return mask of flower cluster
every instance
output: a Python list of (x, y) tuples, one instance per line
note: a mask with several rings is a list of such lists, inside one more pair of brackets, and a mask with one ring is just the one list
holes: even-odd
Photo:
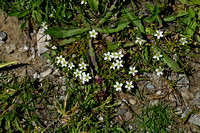
[[(78, 77), (82, 83), (82, 84), (86, 84), (85, 83), (90, 81), (88, 80), (93, 78), (89, 76), (89, 73), (83, 72), (87, 69), (86, 67), (87, 65), (83, 62), (82, 62), (78, 64), (79, 68), (80, 69), (76, 69), (74, 73), (73, 71), (73, 73), (77, 79)], [(75, 66), (71, 61), (70, 63), (66, 61), (64, 57), (63, 58), (61, 54), (60, 56), (56, 57), (57, 61), (57, 63), (56, 61), (57, 65), (61, 64), (62, 67), (68, 67), (70, 70), (74, 68)]]
[[(121, 89), (123, 85), (123, 83), (115, 82), (117, 83), (113, 86), (116, 88), (116, 91), (121, 91), (123, 89)], [(133, 84), (132, 86), (132, 81), (128, 82), (130, 81), (126, 81), (126, 85), (125, 88), (128, 88), (126, 89), (131, 90), (131, 88), (134, 88)]]
[(113, 69), (117, 69), (115, 68), (120, 69), (118, 68), (123, 67), (122, 63), (124, 62), (120, 59), (124, 56), (122, 53), (122, 51), (118, 52), (116, 52), (110, 53), (111, 52), (104, 53), (104, 60), (109, 60), (110, 62), (113, 58), (115, 61), (114, 63), (113, 61), (110, 68)]

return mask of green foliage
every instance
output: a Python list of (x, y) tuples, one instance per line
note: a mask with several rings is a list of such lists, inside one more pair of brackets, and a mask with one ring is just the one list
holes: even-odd
[(165, 133), (169, 132), (173, 130), (174, 131), (173, 127), (174, 125), (173, 114), (171, 113), (169, 105), (164, 104), (164, 103), (159, 101), (157, 105), (149, 105), (143, 109), (142, 109), (140, 114), (138, 115), (136, 115), (137, 120), (138, 128), (141, 132), (160, 132)]

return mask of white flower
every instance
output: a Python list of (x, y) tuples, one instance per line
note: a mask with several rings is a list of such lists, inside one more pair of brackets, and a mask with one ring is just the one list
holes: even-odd
[(122, 51), (121, 51), (117, 53), (117, 57), (118, 57), (120, 61), (121, 59), (124, 55), (123, 56)]
[(116, 66), (114, 61), (113, 63), (112, 61), (111, 67), (109, 68), (115, 69)]
[(125, 89), (126, 87), (129, 91), (131, 88), (134, 88), (133, 84), (132, 86), (132, 81), (130, 82), (126, 81), (126, 84)]
[(136, 72), (137, 74), (138, 70), (135, 70), (135, 67), (134, 67), (130, 67), (129, 70), (130, 68), (129, 74), (132, 74), (134, 77)]
[(89, 73), (85, 74), (85, 72), (81, 75), (83, 75), (83, 80), (87, 82), (88, 82), (90, 81), (88, 80), (93, 78), (89, 76)]
[(121, 61), (117, 60), (116, 61), (115, 65), (117, 66), (117, 70), (118, 69), (121, 67), (123, 67), (122, 62), (124, 61), (120, 60)]
[(144, 42), (146, 41), (140, 38), (136, 37), (137, 38), (135, 42), (135, 43), (139, 43), (140, 45)]
[(61, 62), (62, 66), (63, 67), (67, 67), (68, 62), (63, 58)]
[(52, 49), (54, 49), (54, 50), (58, 48), (55, 46), (53, 46)]
[(163, 33), (163, 31), (156, 30), (156, 34), (155, 32), (154, 36), (157, 36), (157, 39), (161, 39), (159, 38), (164, 36), (162, 35)]
[(162, 56), (159, 52), (157, 53), (152, 57), (155, 59), (159, 60), (160, 56), (161, 58)]
[(86, 69), (86, 65), (83, 61), (80, 65), (79, 63), (80, 69)]
[(42, 24), (41, 25), (44, 30), (47, 30), (48, 28), (48, 24), (47, 26), (46, 22), (42, 22)]
[(96, 37), (98, 33), (96, 32), (94, 31), (96, 30), (91, 30), (93, 31), (89, 31), (90, 35), (90, 37), (96, 38)]
[(116, 59), (118, 58), (118, 54), (119, 53), (115, 52), (113, 54), (112, 52), (112, 57)]
[(74, 67), (75, 67), (73, 63), (71, 63), (73, 62), (69, 63), (68, 67), (71, 69)]
[(52, 18), (53, 16), (52, 12), (49, 16), (50, 17)]
[(56, 57), (57, 61), (57, 64), (61, 63), (61, 62), (63, 59), (62, 55), (58, 56), (60, 57)]
[(162, 73), (163, 69), (162, 70), (160, 66), (158, 70), (157, 68), (156, 71), (158, 76), (163, 75), (163, 71)]
[(104, 53), (104, 57), (105, 55), (104, 60), (110, 60), (110, 62), (113, 57), (110, 53), (111, 52), (106, 52), (108, 53)]
[(87, 2), (83, 0), (81, 1), (81, 5), (86, 4), (87, 4)]
[(75, 77), (79, 77), (77, 76), (81, 77), (82, 71), (79, 71), (77, 68), (75, 72), (74, 71)]
[(187, 39), (185, 38), (181, 38), (181, 40), (180, 41), (182, 45), (184, 45), (189, 42), (185, 40)]
[(118, 91), (120, 90), (121, 92), (121, 88), (123, 84), (121, 83), (120, 85), (117, 81), (116, 83), (117, 84), (113, 86), (117, 89), (115, 90)]

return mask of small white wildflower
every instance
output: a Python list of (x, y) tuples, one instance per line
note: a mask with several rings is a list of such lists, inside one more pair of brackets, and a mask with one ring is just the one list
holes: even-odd
[(73, 63), (71, 63), (73, 62), (69, 63), (68, 67), (71, 69), (74, 67), (75, 67)]
[(113, 54), (112, 52), (112, 57), (116, 59), (118, 58), (118, 54), (119, 53), (115, 52)]
[(121, 91), (121, 88), (123, 84), (121, 82), (121, 84), (118, 82), (115, 83), (117, 84), (113, 86), (116, 88), (116, 91)]
[(61, 63), (61, 62), (63, 59), (62, 55), (58, 56), (60, 57), (56, 57), (57, 61), (57, 64)]
[(105, 55), (104, 60), (110, 60), (111, 62), (112, 56), (110, 53), (111, 52), (106, 52), (108, 53), (104, 53), (104, 57)]
[(82, 71), (79, 71), (77, 68), (75, 72), (74, 71), (75, 77), (81, 77)]
[(133, 84), (132, 86), (132, 81), (129, 82), (127, 81), (126, 80), (126, 84), (125, 89), (126, 87), (129, 91), (131, 88), (134, 88)]
[(83, 61), (81, 64), (79, 64), (80, 69), (86, 69), (86, 65)]
[(46, 22), (42, 22), (42, 24), (41, 25), (44, 30), (47, 30), (48, 28), (48, 24), (47, 26)]
[(161, 58), (162, 56), (159, 51), (158, 53), (157, 53), (152, 57), (155, 59), (159, 60), (159, 58)]
[(181, 38), (180, 42), (181, 42), (182, 45), (184, 45), (188, 43), (188, 41), (186, 41), (186, 38)]
[(162, 35), (163, 33), (163, 31), (156, 30), (156, 33), (153, 35), (157, 37), (157, 39), (161, 39), (159, 38), (164, 36)]
[(97, 38), (95, 37), (99, 34), (96, 32), (95, 31), (95, 30), (91, 30), (93, 31), (89, 31), (90, 35), (90, 37)]
[(163, 71), (162, 73), (163, 70), (160, 66), (158, 70), (157, 68), (156, 71), (158, 76), (163, 75)]
[(55, 46), (53, 46), (52, 49), (54, 49), (54, 50), (58, 48)]
[(81, 5), (86, 4), (88, 3), (84, 0), (82, 0), (81, 3)]
[(135, 43), (139, 43), (140, 45), (144, 42), (146, 41), (140, 38), (136, 37), (137, 38), (135, 42)]
[(88, 82), (90, 81), (88, 80), (93, 78), (89, 76), (89, 73), (85, 74), (85, 73), (82, 74), (83, 76), (84, 81)]
[(53, 16), (52, 12), (49, 16), (50, 17), (52, 18)]
[(129, 74), (132, 74), (134, 77), (136, 72), (137, 73), (139, 71), (134, 68), (136, 67), (130, 67), (129, 70), (130, 68)]
[(116, 61), (115, 65), (117, 66), (117, 70), (118, 69), (121, 67), (123, 67), (122, 62), (124, 61), (120, 60), (121, 61), (117, 60)]
[(111, 67), (109, 68), (114, 69), (115, 69), (116, 65), (115, 66), (115, 62), (112, 62)]
[(117, 53), (117, 57), (118, 57), (120, 61), (121, 59), (124, 55), (123, 56), (122, 51), (121, 51)]
[(63, 67), (67, 67), (68, 62), (63, 58), (61, 62), (62, 66)]

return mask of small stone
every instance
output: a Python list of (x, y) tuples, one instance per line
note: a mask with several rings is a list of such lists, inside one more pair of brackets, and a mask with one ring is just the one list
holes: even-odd
[(190, 109), (186, 109), (182, 115), (181, 114), (181, 118), (185, 118), (186, 117), (188, 113), (192, 112), (192, 110)]
[(133, 128), (133, 126), (129, 124), (128, 126), (129, 130), (132, 130)]
[(29, 47), (25, 45), (24, 48), (25, 51), (29, 50)]
[(53, 73), (53, 75), (60, 75), (59, 70), (60, 69), (55, 69)]
[(188, 77), (184, 74), (179, 74), (178, 79), (177, 77), (178, 81), (176, 86), (180, 89), (183, 90), (188, 90), (189, 88), (189, 81)]
[(49, 69), (44, 72), (40, 73), (41, 78), (42, 77), (45, 77), (49, 75), (52, 71), (53, 70), (49, 68)]
[(7, 39), (7, 35), (6, 32), (1, 31), (0, 34), (0, 41), (5, 41)]
[(161, 95), (162, 91), (160, 90), (156, 92), (157, 95)]
[(133, 99), (129, 99), (130, 104), (134, 105), (138, 102), (137, 101)]
[(122, 98), (122, 101), (127, 104), (128, 104), (128, 101), (124, 98)]
[(157, 105), (158, 105), (159, 100), (158, 102), (158, 100), (153, 100), (155, 101), (151, 101), (150, 103), (152, 106)]
[(200, 107), (200, 92), (198, 92), (195, 96), (192, 102), (192, 104), (198, 106), (199, 109)]
[(128, 110), (128, 112), (126, 112), (125, 116), (126, 120), (130, 120), (132, 117), (132, 112), (131, 114)]
[(155, 89), (154, 84), (153, 86), (150, 82), (148, 85), (147, 83), (147, 89), (152, 90), (154, 90)]
[(121, 108), (123, 109), (119, 109), (119, 114), (121, 115), (125, 115), (127, 111), (128, 113), (128, 110), (126, 109)]
[(196, 115), (192, 115), (189, 120), (189, 122), (190, 122), (196, 125), (200, 126), (200, 114), (194, 114)]
[(66, 86), (62, 86), (61, 88), (64, 93), (66, 90)]
[(194, 98), (194, 95), (188, 91), (186, 90), (182, 90), (180, 91), (181, 93), (181, 97), (182, 95), (183, 99), (188, 100)]
[(179, 115), (182, 114), (182, 110), (179, 106), (178, 108), (177, 106), (175, 114)]

